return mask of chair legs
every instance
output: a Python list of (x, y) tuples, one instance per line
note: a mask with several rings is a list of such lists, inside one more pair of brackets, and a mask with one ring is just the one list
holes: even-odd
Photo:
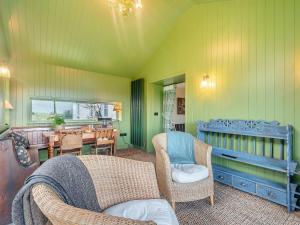
[(176, 208), (176, 202), (172, 202), (171, 204), (173, 209), (174, 209), (175, 212)]
[(91, 154), (95, 154), (97, 155), (103, 153), (101, 154), (105, 153), (107, 155), (111, 155), (109, 156), (113, 155), (113, 148), (112, 146), (114, 145), (106, 146), (101, 146), (103, 147), (99, 146), (95, 145), (96, 146), (92, 146), (94, 147), (94, 151), (91, 151)]
[(208, 198), (210, 198), (210, 202), (211, 206), (214, 206), (214, 195), (212, 195)]
[[(211, 207), (212, 206), (214, 206), (214, 195), (210, 195), (212, 196), (209, 196), (210, 200)], [(176, 203), (177, 202), (173, 201), (172, 200), (171, 205), (175, 212), (176, 208)]]

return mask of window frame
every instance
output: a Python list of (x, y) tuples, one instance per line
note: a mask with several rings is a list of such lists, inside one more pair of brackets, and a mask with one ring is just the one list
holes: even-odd
[[(68, 99), (58, 98), (30, 97), (29, 104), (29, 111), (28, 109), (29, 115), (28, 114), (29, 119), (28, 120), (30, 124), (49, 124), (52, 122), (48, 121), (42, 121), (32, 120), (32, 102), (33, 100), (48, 101), (53, 101), (54, 105), (54, 114), (56, 114), (56, 102), (70, 102), (80, 104), (110, 104), (112, 105), (117, 104), (121, 104), (122, 106), (122, 102), (114, 101), (106, 101), (100, 100), (102, 101), (92, 100), (78, 100)], [(98, 122), (98, 120), (96, 119), (80, 119), (76, 120), (70, 119), (65, 119), (66, 124), (75, 124), (88, 123), (93, 124)], [(122, 121), (123, 116), (121, 111), (121, 115), (119, 115), (119, 118), (113, 119), (112, 117), (112, 121)]]

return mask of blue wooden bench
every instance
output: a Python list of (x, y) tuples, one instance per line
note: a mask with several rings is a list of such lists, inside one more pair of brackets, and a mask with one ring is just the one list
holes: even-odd
[(300, 208), (296, 205), (297, 197), (299, 194), (296, 190), (297, 185), (292, 183), (291, 179), (296, 173), (297, 162), (292, 160), (293, 142), (293, 127), (289, 125), (285, 126), (281, 126), (278, 121), (267, 122), (269, 121), (241, 120), (227, 120), (220, 119), (207, 122), (203, 121), (198, 122), (198, 126), (197, 130), (199, 139), (213, 146), (213, 156), (249, 165), (266, 169), (271, 171), (275, 171), (286, 175), (286, 183), (280, 183), (224, 166), (217, 163), (213, 163), (214, 179), (218, 181), (236, 188), (243, 191), (256, 195), (287, 207), (289, 212)]

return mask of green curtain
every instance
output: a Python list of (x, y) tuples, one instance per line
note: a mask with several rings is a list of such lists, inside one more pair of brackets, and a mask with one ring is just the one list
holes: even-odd
[(131, 144), (138, 147), (144, 147), (144, 79), (140, 79), (131, 82)]

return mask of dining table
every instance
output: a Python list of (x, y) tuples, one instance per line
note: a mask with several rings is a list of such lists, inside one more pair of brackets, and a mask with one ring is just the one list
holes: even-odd
[[(54, 156), (54, 152), (56, 147), (59, 147), (59, 131), (48, 131), (50, 132), (45, 132), (44, 131), (43, 136), (48, 139), (48, 159), (53, 158)], [(82, 132), (82, 140), (84, 145), (87, 144), (96, 144), (97, 139), (96, 138), (96, 130), (86, 130)], [(116, 129), (114, 129), (114, 143), (112, 151), (112, 155), (115, 155), (116, 153), (117, 143), (117, 138), (119, 134), (118, 130)]]

